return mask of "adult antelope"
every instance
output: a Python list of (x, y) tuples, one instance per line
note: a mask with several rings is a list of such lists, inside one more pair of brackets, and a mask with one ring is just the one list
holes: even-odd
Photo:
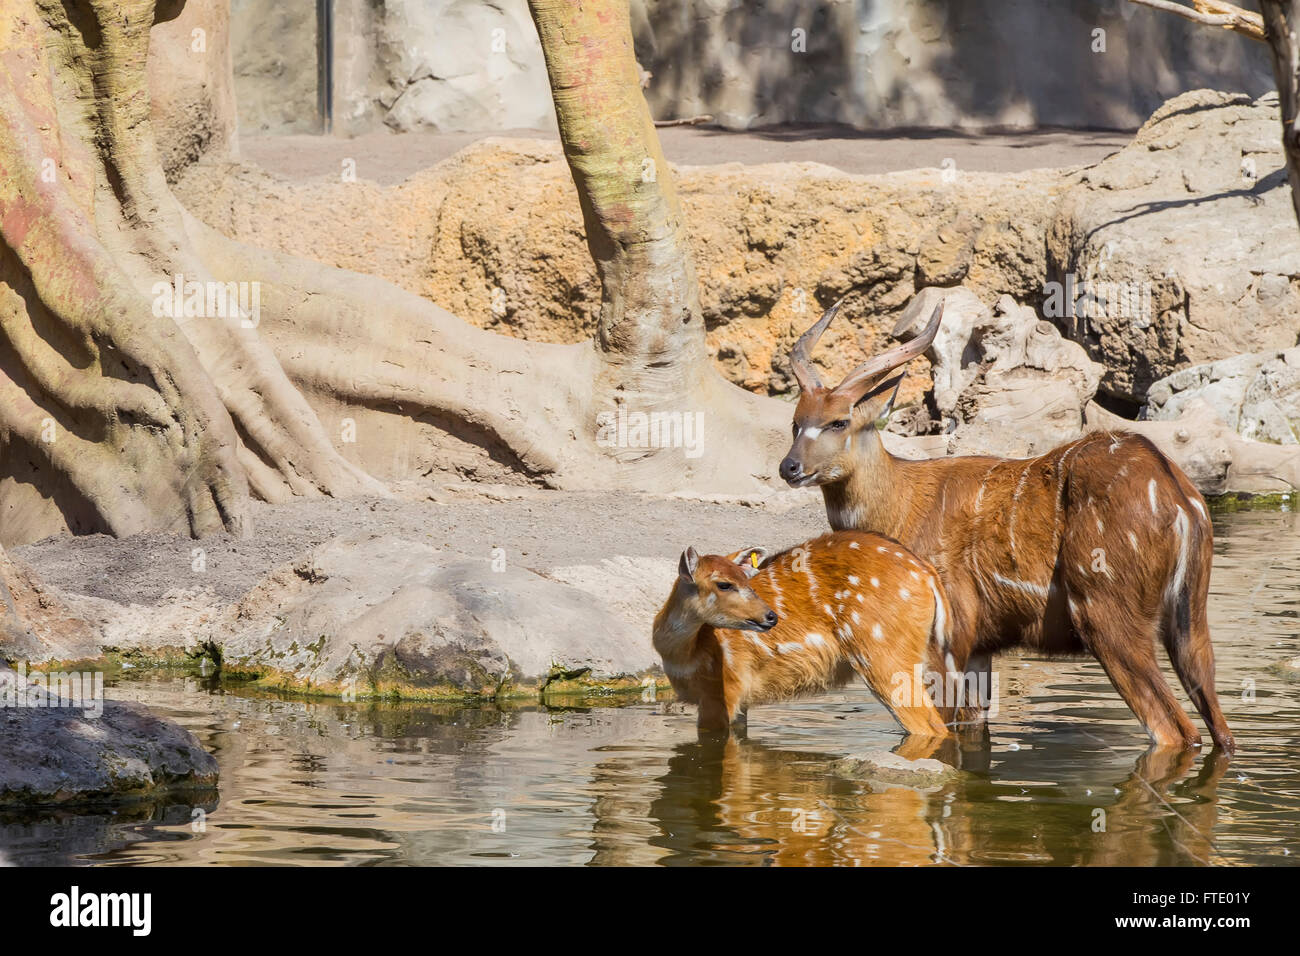
[(1200, 736), (1161, 674), (1153, 646), (1157, 635), (1216, 744), (1231, 754), (1235, 744), (1218, 703), (1206, 607), (1212, 555), (1212, 531), (1203, 497), (1180, 470), (1143, 437), (1125, 432), (1092, 433), (1036, 458), (1020, 460), (978, 456), (913, 461), (897, 458), (885, 450), (876, 425), (890, 408), (904, 372), (896, 371), (927, 348), (941, 324), (942, 303), (919, 336), (867, 360), (833, 389), (822, 386), (809, 354), (840, 308), (837, 302), (796, 343), (790, 357), (801, 392), (793, 417), (793, 446), (780, 466), (781, 477), (794, 487), (821, 486), (831, 528), (872, 531), (891, 536), (934, 564), (941, 576), (954, 614), (953, 649), (959, 667), (983, 668), (987, 654), (1020, 645), (1054, 656), (1092, 652), (1157, 746), (1200, 746)]

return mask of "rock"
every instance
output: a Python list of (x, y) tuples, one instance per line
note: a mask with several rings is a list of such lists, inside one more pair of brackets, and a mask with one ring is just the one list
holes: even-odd
[(1274, 669), (1284, 677), (1294, 680), (1300, 680), (1300, 657), (1296, 657), (1285, 661), (1278, 662), (1274, 665)]
[[(20, 674), (0, 664), (0, 748), (0, 805), (59, 804), (112, 801), (150, 796), (181, 789), (215, 787), (218, 771), (216, 760), (204, 750), (194, 736), (177, 725), (152, 715), (140, 705), (113, 701), (102, 702), (102, 713), (63, 705), (41, 686), (33, 686)], [(21, 706), (10, 706), (14, 699), (23, 701)]]
[(96, 628), (70, 610), (59, 592), (44, 585), (31, 570), (0, 551), (0, 657), (19, 662), (15, 670), (0, 660), (0, 805), (114, 800), (155, 794), (178, 787), (214, 787), (218, 767), (193, 736), (175, 724), (154, 716), (139, 705), (103, 700), (103, 671), (63, 670), (38, 680), (27, 663), (88, 660), (102, 656)]
[[(1157, 110), (1127, 147), (1086, 171), (1065, 195), (1048, 233), (1049, 273), (1058, 285), (1047, 290), (1046, 316), (1059, 319), (1107, 370), (1100, 387), (1107, 393), (1141, 405), (1152, 384), (1179, 369), (1240, 354), (1291, 348), (1300, 336), (1300, 237), (1283, 168), (1275, 94), (1253, 101), (1247, 96), (1202, 90), (1178, 96)], [(1073, 306), (1067, 289), (1089, 294)]]
[(639, 58), (654, 75), (646, 94), (657, 117), (712, 113), (724, 127), (743, 128), (787, 122), (835, 122), (872, 130), (894, 127), (1067, 126), (1133, 128), (1157, 106), (1167, 91), (1212, 83), (1261, 92), (1274, 86), (1266, 61), (1244, 42), (1226, 42), (1214, 31), (1125, 3), (1100, 4), (1092, 0), (964, 0), (960, 3), (934, 3), (929, 0), (874, 0), (870, 3), (791, 3), (784, 0), (645, 0), (645, 27), (634, 27)]
[(932, 287), (920, 290), (904, 311), (895, 328), (895, 334), (903, 338), (912, 338), (923, 329), (936, 306), (942, 301), (944, 308), (943, 321), (925, 355), (931, 363), (931, 376), (933, 384), (932, 400), (941, 418), (941, 430), (949, 431), (957, 425), (956, 412), (962, 394), (978, 375), (980, 357), (972, 342), (976, 335), (976, 329), (988, 327), (992, 320), (990, 311), (971, 290), (961, 287), (949, 290)]
[(247, 135), (272, 131), (283, 133), (319, 133), (323, 128), (318, 102), (318, 52), (316, 3), (267, 3), (260, 0), (230, 0), (230, 39), (235, 91), (240, 129)]
[(1244, 438), (1279, 444), (1297, 444), (1297, 431), (1300, 427), (1300, 347), (1279, 351), (1244, 355), (1183, 369), (1156, 382), (1149, 391), (1143, 417), (1152, 420), (1175, 420), (1192, 400), (1200, 400), (1211, 406), (1219, 417)]
[[(608, 685), (634, 680), (657, 663), (649, 641), (648, 622), (639, 627), (607, 608), (610, 592), (594, 594), (495, 559), (470, 557), (388, 535), (334, 540), (271, 574), (208, 629), (209, 639), (220, 644), (223, 664), (228, 671), (255, 674), (281, 687), (329, 693), (384, 694), (431, 698), (535, 692), (558, 679)], [(611, 572), (585, 577), (591, 586), (608, 585)], [(568, 568), (569, 577), (584, 578), (582, 571)]]
[[(351, 135), (382, 126), (397, 130), (487, 131), (552, 128), (555, 124), (551, 95), (539, 41), (524, 0), (500, 0), (490, 4), (445, 0), (335, 0), (334, 129)], [(244, 0), (262, 9), (273, 6), (264, 0)], [(275, 85), (264, 79), (262, 85), (273, 93)]]
[(0, 658), (35, 662), (88, 660), (100, 656), (97, 634), (92, 625), (72, 612), (55, 591), (46, 587), (26, 565), (13, 559), (0, 547)]
[(943, 324), (926, 354), (931, 361), (934, 385), (933, 402), (940, 417), (939, 430), (953, 435), (946, 445), (948, 453), (975, 453), (1022, 457), (1040, 454), (1078, 436), (1082, 432), (1085, 408), (1094, 396), (1103, 370), (1089, 359), (1080, 345), (1064, 339), (1053, 324), (1039, 320), (1033, 310), (1004, 295), (990, 312), (966, 289), (943, 290), (924, 289), (905, 312), (896, 330), (905, 338), (918, 333), (941, 298), (945, 307)]
[(1271, 444), (1244, 439), (1218, 417), (1214, 409), (1202, 400), (1193, 399), (1188, 402), (1179, 418), (1171, 421), (1130, 421), (1110, 413), (1094, 403), (1087, 408), (1086, 430), (1126, 430), (1146, 436), (1181, 468), (1203, 494), (1209, 496), (1233, 492), (1256, 494), (1288, 492), (1300, 486), (1300, 446)]
[(925, 758), (913, 760), (885, 750), (874, 750), (852, 755), (834, 762), (831, 768), (833, 773), (847, 777), (864, 778), (889, 784), (930, 789), (936, 788), (958, 776), (957, 770), (935, 759)]
[(230, 68), (230, 18), (228, 0), (166, 0), (158, 5), (159, 20), (150, 32), (147, 66), (150, 97), (150, 118), (160, 159), (169, 182), (174, 181), (184, 169), (206, 154), (223, 155), (237, 150), (237, 119), (234, 88)]
[[(875, 0), (871, 3), (791, 3), (786, 0), (632, 0), (630, 21), (652, 111), (662, 119), (710, 113), (725, 127), (742, 128), (779, 123), (836, 122), (872, 130), (898, 127), (1078, 126), (1096, 128), (1133, 128), (1158, 105), (1166, 91), (1211, 83), (1261, 92), (1274, 84), (1265, 59), (1243, 42), (1225, 41), (1212, 30), (1125, 4), (1099, 4), (1094, 0), (1061, 0), (1049, 6), (1029, 0), (965, 0), (960, 4), (938, 4), (924, 0)], [(486, 106), (475, 129), (505, 129), (493, 112), (508, 90), (522, 90), (524, 103), (549, 102), (536, 37), (521, 0), (499, 0), (491, 4), (448, 0), (334, 0), (334, 78), (337, 125), (379, 124), (396, 93), (385, 81), (405, 81), (422, 62), (434, 67), (448, 94), (429, 101), (416, 116), (421, 124), (444, 129), (450, 117), (471, 119), (455, 94), (460, 85)], [(281, 88), (297, 88), (299, 75), (314, 74), (315, 24), (310, 14), (276, 20), (281, 8), (312, 4), (278, 4), (271, 0), (236, 0), (235, 21), (247, 34), (265, 33), (302, 56), (283, 56), (277, 70), (252, 68), (264, 40), (247, 50), (236, 47), (236, 69), (243, 72), (240, 99), (267, 104)], [(1086, 78), (1087, 96), (1078, 95), (1078, 83), (1055, 78)]]

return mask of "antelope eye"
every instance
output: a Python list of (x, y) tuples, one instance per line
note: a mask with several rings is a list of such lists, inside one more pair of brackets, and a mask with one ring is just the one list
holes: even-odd
[(846, 419), (842, 419), (840, 420), (836, 420), (831, 422), (828, 427), (834, 430), (842, 430), (848, 427), (850, 421)]
[(727, 591), (734, 590), (735, 586), (731, 582), (723, 581), (716, 582), (717, 589), (721, 591)]

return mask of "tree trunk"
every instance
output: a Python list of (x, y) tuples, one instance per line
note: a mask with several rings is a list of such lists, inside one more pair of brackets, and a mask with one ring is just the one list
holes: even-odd
[[(601, 363), (593, 390), (596, 413), (683, 416), (706, 412), (714, 428), (707, 439), (712, 452), (725, 442), (735, 453), (751, 459), (755, 424), (726, 414), (728, 389), (707, 357), (697, 278), (682, 211), (641, 85), (626, 0), (529, 0), (530, 11), (538, 31), (554, 100), (562, 145), (580, 198), (588, 244), (601, 283), (602, 303), (595, 342)], [(643, 481), (652, 470), (666, 477), (696, 470), (691, 460), (669, 450), (613, 449), (618, 460), (641, 464)]]
[[(785, 407), (727, 385), (708, 363), (692, 265), (683, 240), (681, 215), (636, 77), (623, 3), (536, 4), (563, 132), (606, 296), (596, 345), (561, 347), (521, 342), (471, 328), (442, 310), (379, 280), (241, 246), (187, 216), (169, 191), (151, 118), (145, 67), (153, 24), (182, 10), (174, 1), (160, 14), (152, 0), (10, 0), (0, 14), (0, 543), (14, 545), (64, 530), (124, 534), (155, 528), (201, 533), (240, 526), (249, 494), (274, 502), (298, 495), (385, 494), (373, 471), (401, 480), (431, 471), (450, 447), (549, 487), (746, 492), (770, 480), (784, 430)], [(621, 404), (636, 412), (699, 412), (707, 424), (697, 449), (601, 440), (599, 417)], [(210, 296), (230, 283), (258, 291), (258, 311), (213, 307)], [(199, 292), (195, 309), (168, 313), (178, 275)], [(220, 18), (214, 18), (206, 43), (224, 51)]]
[(1267, 39), (1272, 55), (1274, 71), (1280, 99), (1284, 149), (1290, 186), (1298, 223), (1300, 223), (1300, 0), (1261, 0)]

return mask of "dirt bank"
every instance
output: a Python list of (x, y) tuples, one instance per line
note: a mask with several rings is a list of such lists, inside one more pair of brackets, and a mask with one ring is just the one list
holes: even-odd
[(623, 555), (674, 560), (688, 544), (703, 551), (734, 550), (747, 545), (788, 545), (821, 534), (825, 520), (820, 494), (806, 491), (776, 494), (766, 501), (719, 503), (615, 493), (588, 493), (469, 488), (440, 493), (446, 501), (390, 499), (299, 499), (283, 505), (254, 504), (251, 533), (241, 538), (218, 533), (196, 541), (187, 537), (153, 533), (118, 539), (106, 535), (54, 537), (11, 551), (41, 574), (45, 582), (62, 590), (126, 604), (158, 605), (167, 603), (168, 591), (200, 589), (210, 591), (213, 603), (235, 601), (274, 568), (329, 540), (358, 534), (397, 535), (423, 541), (437, 548), (488, 558), (500, 547), (507, 562), (542, 572)]

